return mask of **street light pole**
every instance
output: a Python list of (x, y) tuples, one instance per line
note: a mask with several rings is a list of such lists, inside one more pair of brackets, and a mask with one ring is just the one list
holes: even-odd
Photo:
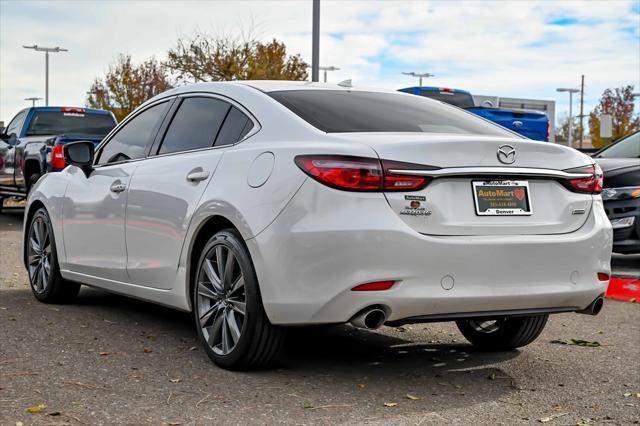
[(340, 68), (333, 66), (321, 66), (320, 65), (319, 70), (322, 70), (324, 73), (324, 83), (328, 82), (327, 81), (327, 72), (330, 71), (335, 71), (340, 70)]
[(23, 48), (28, 49), (32, 49), (41, 52), (45, 52), (45, 105), (48, 106), (49, 104), (49, 53), (51, 52), (53, 53), (66, 52), (69, 50), (59, 47), (44, 47), (36, 45), (30, 46), (23, 45)]
[(424, 78), (435, 77), (435, 75), (428, 73), (424, 73), (406, 72), (402, 72), (402, 74), (407, 75), (408, 75), (419, 78), (419, 86), (422, 87), (422, 80), (424, 76)]
[(35, 102), (39, 100), (42, 100), (42, 98), (36, 97), (30, 97), (23, 99), (26, 101), (32, 101), (32, 107), (35, 107)]
[(577, 93), (581, 91), (579, 89), (567, 88), (556, 88), (557, 92), (568, 92), (569, 94), (570, 105), (569, 106), (569, 123), (568, 146), (573, 148), (572, 143), (572, 132), (573, 128), (572, 115), (572, 97), (573, 93)]
[(312, 23), (312, 82), (319, 82), (319, 52), (320, 20), (320, 0), (313, 0)]

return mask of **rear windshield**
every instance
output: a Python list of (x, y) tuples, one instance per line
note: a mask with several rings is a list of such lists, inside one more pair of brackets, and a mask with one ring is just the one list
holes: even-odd
[(623, 139), (600, 152), (597, 156), (599, 158), (640, 158), (640, 132), (637, 132)]
[(320, 130), (329, 133), (380, 132), (411, 132), (467, 134), (506, 137), (517, 137), (516, 134), (467, 112), (439, 103), (426, 100), (419, 96), (401, 94), (357, 91), (325, 90), (295, 90), (271, 92), (269, 95), (306, 121)]
[(422, 96), (441, 101), (464, 109), (468, 108), (472, 108), (475, 106), (471, 95), (467, 93), (442, 92), (434, 91), (422, 91), (421, 94)]
[(27, 136), (38, 135), (81, 135), (99, 137), (103, 137), (116, 126), (113, 118), (109, 115), (85, 113), (70, 113), (43, 111), (36, 111), (27, 130)]

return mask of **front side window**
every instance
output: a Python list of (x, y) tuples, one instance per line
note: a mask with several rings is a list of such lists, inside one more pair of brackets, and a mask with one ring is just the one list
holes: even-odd
[(161, 120), (164, 116), (170, 102), (163, 102), (147, 109), (137, 115), (120, 129), (107, 143), (100, 153), (97, 164), (101, 165), (141, 158), (145, 157), (152, 142)]
[(10, 122), (5, 132), (8, 135), (15, 134), (17, 137), (26, 117), (27, 113), (26, 111), (22, 111)]
[(329, 133), (366, 132), (415, 132), (484, 135), (500, 137), (522, 137), (472, 114), (450, 106), (428, 100), (420, 96), (390, 93), (338, 90), (293, 90), (271, 92), (269, 95), (306, 121), (320, 130)]
[(198, 97), (184, 99), (171, 122), (160, 147), (159, 154), (164, 154), (205, 148), (213, 146), (221, 126), (231, 106), (226, 102), (214, 98)]

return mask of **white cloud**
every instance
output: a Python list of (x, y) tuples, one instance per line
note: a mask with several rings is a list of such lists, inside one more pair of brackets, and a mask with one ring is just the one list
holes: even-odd
[[(567, 109), (567, 99), (554, 91), (557, 86), (579, 86), (580, 75), (585, 73), (587, 84), (587, 109), (591, 108), (604, 88), (628, 84), (640, 85), (640, 14), (631, 12), (632, 1), (457, 2), (443, 1), (397, 2), (341, 2), (324, 0), (322, 4), (321, 63), (338, 66), (341, 70), (330, 74), (331, 82), (352, 77), (357, 84), (395, 88), (416, 84), (413, 80), (401, 75), (399, 71), (430, 71), (438, 75), (427, 84), (464, 88), (476, 93), (558, 100), (558, 111)], [(6, 121), (19, 109), (27, 105), (26, 96), (44, 96), (44, 56), (21, 48), (21, 44), (61, 45), (71, 51), (51, 56), (51, 104), (79, 105), (84, 102), (84, 94), (95, 77), (103, 73), (117, 53), (130, 53), (138, 62), (154, 55), (161, 59), (179, 36), (189, 36), (198, 30), (214, 34), (238, 34), (252, 27), (256, 35), (264, 39), (275, 37), (284, 41), (290, 53), (299, 53), (309, 62), (311, 54), (311, 1), (212, 2), (134, 1), (0, 2), (0, 118)], [(574, 25), (550, 25), (551, 20), (571, 19)]]

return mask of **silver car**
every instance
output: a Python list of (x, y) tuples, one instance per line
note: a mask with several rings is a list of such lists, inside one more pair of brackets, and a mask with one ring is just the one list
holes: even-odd
[(65, 170), (42, 177), (33, 189), (27, 203), (24, 236), (24, 258), (35, 297), (42, 302), (66, 302), (76, 296), (82, 284), (192, 312), (205, 350), (218, 365), (234, 370), (266, 366), (277, 357), (287, 326), (347, 323), (370, 329), (392, 324), (455, 320), (466, 339), (483, 350), (506, 350), (530, 344), (543, 330), (549, 314), (576, 311), (597, 314), (609, 279), (612, 231), (601, 201), (602, 173), (593, 160), (577, 151), (555, 144), (534, 142), (459, 109), (433, 100), (396, 92), (303, 82), (254, 81), (196, 84), (173, 89), (146, 102), (115, 128), (95, 150), (92, 143), (77, 142), (65, 145)]

